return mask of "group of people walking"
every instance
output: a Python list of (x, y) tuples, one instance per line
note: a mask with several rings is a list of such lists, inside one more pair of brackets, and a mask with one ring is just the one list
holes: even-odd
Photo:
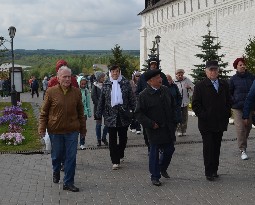
[[(110, 66), (109, 75), (106, 80), (106, 74), (100, 71), (95, 73), (91, 93), (87, 87), (88, 79), (81, 77), (78, 81), (72, 77), (71, 70), (63, 59), (58, 61), (56, 66), (57, 76), (49, 81), (40, 115), (38, 132), (43, 137), (48, 130), (51, 141), (52, 149), (51, 153), (53, 170), (53, 183), (59, 183), (61, 163), (64, 163), (64, 180), (63, 189), (75, 192), (79, 191), (74, 182), (78, 138), (80, 134), (80, 148), (85, 149), (86, 119), (92, 116), (90, 101), (91, 97), (94, 105), (94, 114), (97, 144), (99, 147), (103, 143), (109, 146), (112, 169), (117, 170), (121, 167), (120, 162), (124, 160), (128, 129), (131, 123), (130, 130), (140, 134), (142, 124), (145, 143), (148, 147), (149, 167), (152, 185), (161, 186), (160, 177), (170, 178), (167, 171), (175, 150), (176, 132), (179, 137), (186, 136), (189, 104), (192, 98), (192, 108), (198, 118), (198, 127), (203, 140), (203, 153), (206, 179), (212, 181), (219, 176), (218, 171), (221, 142), (223, 133), (227, 128), (232, 106), (235, 119), (235, 124), (237, 129), (238, 143), (242, 159), (249, 159), (246, 153), (247, 141), (251, 126), (251, 112), (255, 95), (255, 82), (253, 86), (254, 77), (245, 69), (245, 60), (239, 57), (234, 63), (234, 67), (238, 71), (228, 82), (218, 78), (220, 69), (217, 61), (208, 61), (205, 65), (206, 78), (195, 85), (184, 75), (185, 71), (181, 69), (176, 70), (176, 77), (174, 81), (170, 75), (165, 75), (158, 67), (158, 62), (151, 59), (148, 70), (142, 74), (137, 71), (133, 73), (131, 82), (121, 75), (121, 68), (117, 65)], [(109, 133), (109, 143), (105, 136)]]

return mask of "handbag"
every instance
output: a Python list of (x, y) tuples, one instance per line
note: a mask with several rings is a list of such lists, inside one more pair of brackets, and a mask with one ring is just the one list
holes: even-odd
[(127, 109), (125, 110), (121, 105), (120, 108), (121, 106), (121, 111), (123, 115), (123, 117), (129, 121), (131, 121), (133, 117), (134, 114), (133, 114), (132, 110)]

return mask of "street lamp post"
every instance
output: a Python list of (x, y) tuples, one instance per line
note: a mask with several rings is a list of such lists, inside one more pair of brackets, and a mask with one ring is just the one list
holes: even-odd
[(13, 43), (13, 39), (15, 35), (16, 31), (16, 28), (12, 26), (10, 28), (9, 26), (8, 32), (9, 30), (9, 35), (11, 39), (11, 45), (12, 61), (12, 82), (11, 97), (11, 102), (13, 106), (17, 106), (17, 93), (15, 89), (14, 78), (14, 58)]
[(158, 34), (155, 38), (155, 40), (157, 47), (157, 57), (159, 60), (159, 48), (160, 38), (161, 38)]

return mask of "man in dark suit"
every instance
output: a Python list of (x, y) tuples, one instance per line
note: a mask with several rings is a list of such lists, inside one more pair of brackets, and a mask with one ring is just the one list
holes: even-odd
[(192, 108), (198, 118), (198, 127), (203, 139), (203, 152), (205, 171), (205, 175), (207, 180), (212, 181), (219, 176), (217, 173), (219, 164), (219, 160), (221, 143), (223, 132), (227, 130), (228, 122), (231, 112), (230, 93), (228, 84), (226, 81), (218, 79), (219, 71), (219, 66), (217, 61), (208, 61), (206, 64), (206, 68), (205, 70), (207, 78), (200, 82), (195, 85), (193, 96), (192, 104)]
[[(170, 178), (167, 172), (168, 167), (175, 149), (174, 146), (176, 121), (175, 118), (175, 104), (168, 87), (162, 85), (161, 71), (158, 69), (154, 70), (149, 70), (144, 73), (144, 77), (149, 86), (142, 91), (139, 96), (136, 108), (135, 113), (137, 119), (143, 126), (146, 131), (148, 138), (150, 146), (149, 163), (149, 169), (151, 174), (151, 178), (152, 184), (156, 186), (160, 186), (162, 184), (159, 180), (162, 176), (166, 178)], [(159, 152), (161, 153), (159, 157)]]

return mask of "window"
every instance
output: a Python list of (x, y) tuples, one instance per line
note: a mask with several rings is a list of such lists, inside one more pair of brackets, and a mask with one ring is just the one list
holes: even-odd
[(200, 9), (200, 0), (198, 0), (198, 9)]
[(190, 0), (191, 10), (192, 13), (193, 11), (193, 4), (192, 0)]
[(184, 0), (184, 14), (186, 14), (186, 2)]

